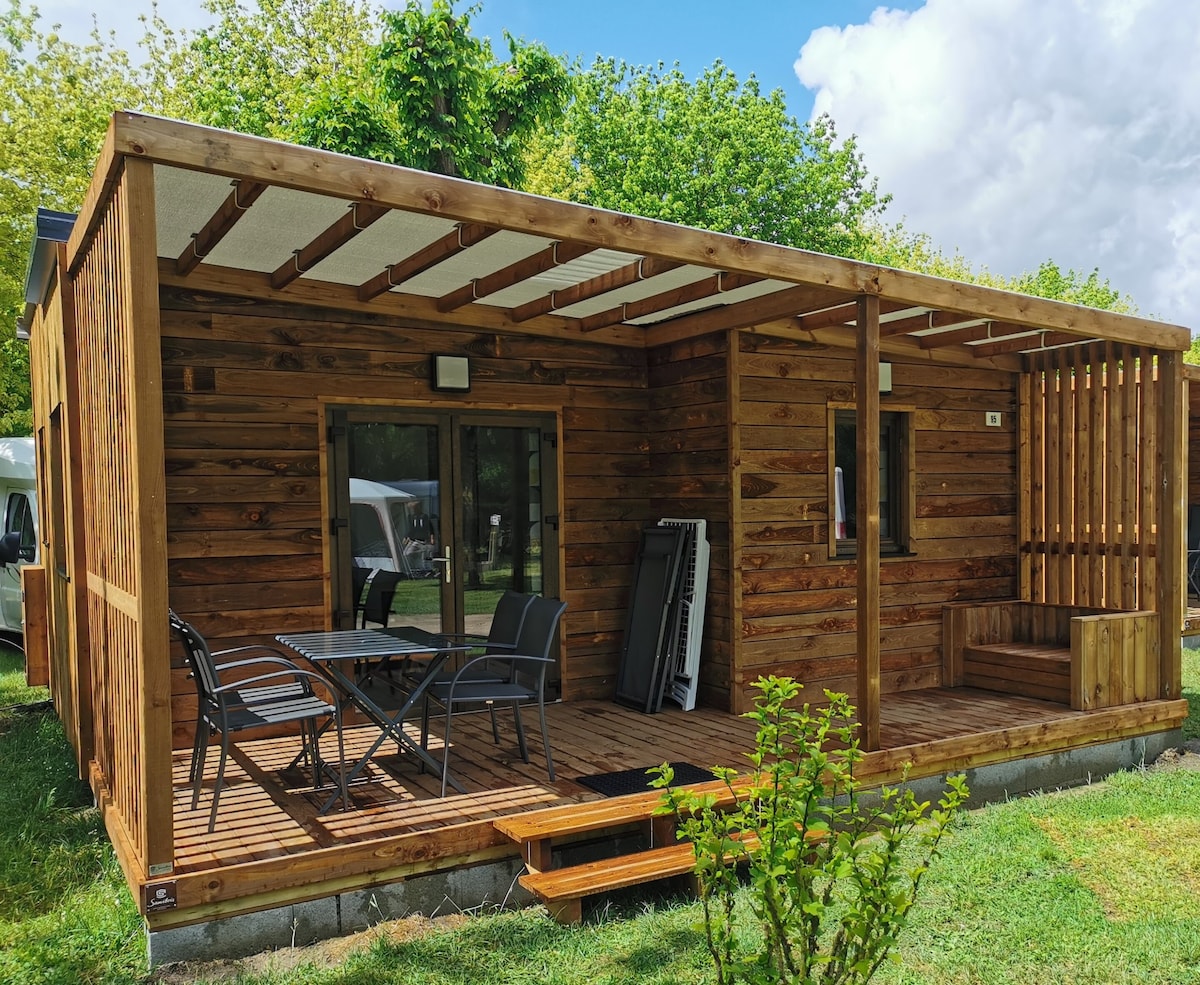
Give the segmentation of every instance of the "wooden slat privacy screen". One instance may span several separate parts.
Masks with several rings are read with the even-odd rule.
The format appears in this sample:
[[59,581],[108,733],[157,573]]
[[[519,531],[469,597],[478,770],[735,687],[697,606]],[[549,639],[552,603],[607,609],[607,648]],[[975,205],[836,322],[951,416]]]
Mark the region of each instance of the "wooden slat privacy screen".
[[1127,345],[1097,343],[1078,350],[1054,350],[1036,356],[1029,389],[1030,539],[1022,547],[1031,557],[1028,597],[1031,601],[1121,609],[1157,609],[1157,545],[1157,519],[1162,497],[1160,431],[1162,402],[1151,352]]
[[[157,305],[146,306],[142,292],[158,293],[154,274],[135,268],[140,249],[133,245],[144,232],[145,196],[152,196],[149,167],[129,168],[116,188],[74,277],[80,361],[81,460],[91,464],[83,476],[83,509],[87,517],[86,546],[94,735],[93,783],[103,788],[106,810],[118,820],[126,849],[121,860],[151,874],[169,869],[172,860],[171,787],[161,779],[170,775],[169,702],[165,614],[146,601],[165,596],[165,546],[154,543],[158,527],[145,490],[155,485],[145,463],[153,454],[161,464],[161,417],[156,436],[143,417],[145,405],[161,405],[160,375],[146,360],[147,345],[158,353]],[[147,570],[147,560],[156,550],[163,555],[161,571]],[[147,643],[161,636],[161,648]],[[157,663],[165,668],[161,676],[153,670]]]

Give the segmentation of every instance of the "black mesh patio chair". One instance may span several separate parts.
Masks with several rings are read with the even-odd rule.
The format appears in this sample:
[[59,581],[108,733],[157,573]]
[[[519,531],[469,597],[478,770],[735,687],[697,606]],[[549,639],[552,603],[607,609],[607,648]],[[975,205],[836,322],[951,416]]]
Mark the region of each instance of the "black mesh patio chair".
[[369,622],[384,627],[388,625],[398,583],[403,576],[395,571],[381,569],[376,571],[368,583],[365,597],[361,610],[361,628],[367,628]]
[[[319,743],[321,727],[331,717],[336,729],[338,748],[336,774],[343,804],[348,804],[344,773],[344,754],[340,701],[335,693],[329,701],[314,692],[314,681],[333,693],[327,681],[317,673],[303,669],[270,646],[249,646],[213,653],[202,635],[190,624],[170,610],[170,625],[182,642],[198,701],[197,723],[189,779],[193,786],[192,810],[198,806],[209,737],[218,733],[222,739],[208,827],[209,832],[214,830],[231,734],[254,728],[298,722],[307,757],[312,768],[314,788],[319,788],[327,768],[321,757]],[[222,673],[239,668],[257,668],[261,671],[241,680],[222,682]],[[217,655],[224,657],[239,654],[239,660],[216,662]]]
[[[510,589],[504,592],[497,603],[487,635],[440,633],[448,639],[477,643],[484,656],[501,655],[514,652],[523,625],[525,614],[535,596],[517,592]],[[502,665],[493,666],[491,661],[481,660],[471,662],[471,670],[468,675],[469,683],[499,683],[508,679],[509,667]],[[456,677],[457,671],[444,671],[435,677],[433,684],[447,684]],[[494,705],[490,705],[491,721],[494,741],[499,744],[499,732]],[[424,705],[422,733],[426,734],[428,727],[428,701]],[[468,680],[459,678],[459,683],[468,683]]]
[[[435,701],[445,709],[445,718],[441,794],[445,796],[449,770],[452,726],[455,711],[465,706],[512,706],[520,754],[525,764],[530,762],[520,709],[522,705],[536,702],[549,779],[553,782],[555,775],[545,716],[545,681],[547,670],[555,661],[550,655],[559,621],[568,604],[555,599],[534,596],[527,607],[513,654],[486,654],[470,659],[447,682],[431,686],[426,693],[426,701]],[[504,666],[506,673],[502,680],[472,681],[472,675],[479,664],[487,664],[490,670]],[[427,745],[427,727],[423,727],[422,744]],[[428,724],[427,708],[423,715],[423,726]]]

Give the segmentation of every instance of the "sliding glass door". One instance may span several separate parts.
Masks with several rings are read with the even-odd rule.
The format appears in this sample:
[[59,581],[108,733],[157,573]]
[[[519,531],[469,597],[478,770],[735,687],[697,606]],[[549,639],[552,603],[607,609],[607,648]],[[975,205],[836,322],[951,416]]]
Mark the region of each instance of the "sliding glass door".
[[355,624],[355,588],[379,570],[399,575],[391,611],[391,625],[416,625],[434,631],[486,633],[495,604],[504,589],[557,595],[558,517],[555,419],[546,415],[404,411],[375,408],[342,408],[330,412],[329,435],[334,572],[335,625],[346,627]]

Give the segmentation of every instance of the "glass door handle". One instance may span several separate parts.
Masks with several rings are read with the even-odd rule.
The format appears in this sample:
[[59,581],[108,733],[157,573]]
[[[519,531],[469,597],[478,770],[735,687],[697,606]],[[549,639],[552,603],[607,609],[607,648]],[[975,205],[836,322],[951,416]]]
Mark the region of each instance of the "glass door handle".
[[440,557],[436,556],[429,559],[432,562],[438,562],[443,564],[443,576],[446,583],[450,584],[452,579],[451,566],[451,551],[448,545],[445,548],[445,556]]

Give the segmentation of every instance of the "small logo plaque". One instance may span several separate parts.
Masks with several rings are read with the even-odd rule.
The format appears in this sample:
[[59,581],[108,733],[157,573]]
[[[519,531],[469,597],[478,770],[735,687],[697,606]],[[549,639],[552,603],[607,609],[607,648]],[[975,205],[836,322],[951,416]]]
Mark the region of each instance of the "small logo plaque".
[[177,904],[176,891],[176,882],[174,880],[165,882],[147,885],[144,887],[145,897],[145,914],[176,908]]

